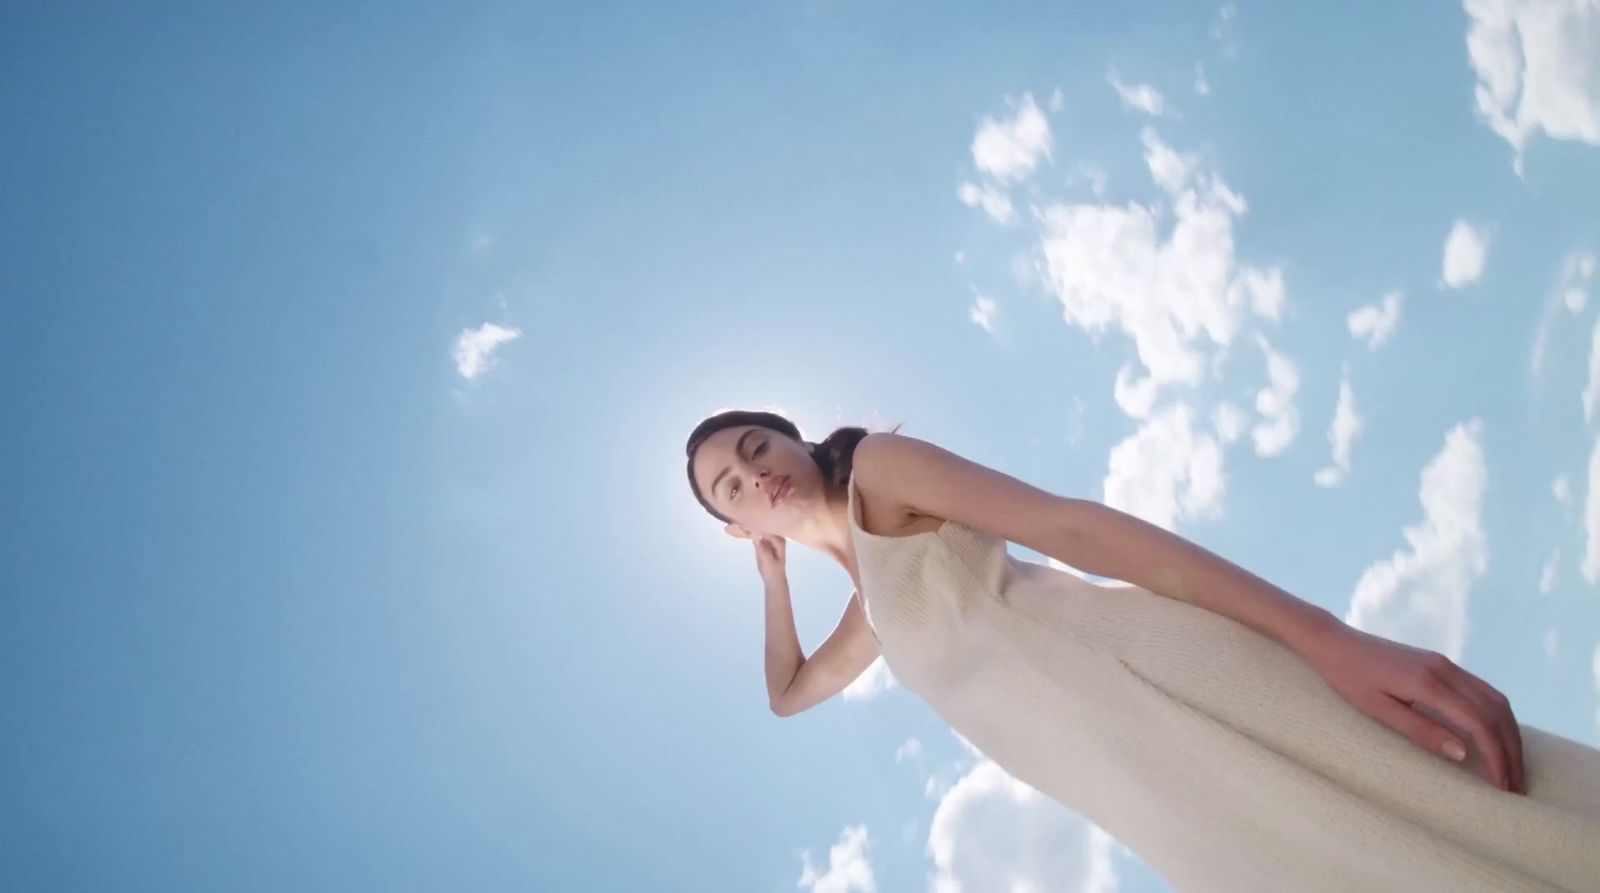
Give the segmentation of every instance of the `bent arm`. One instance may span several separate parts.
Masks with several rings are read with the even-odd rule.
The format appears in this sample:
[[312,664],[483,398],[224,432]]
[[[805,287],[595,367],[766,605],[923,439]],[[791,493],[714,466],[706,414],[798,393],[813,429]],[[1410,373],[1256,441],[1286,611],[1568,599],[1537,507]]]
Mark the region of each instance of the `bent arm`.
[[879,645],[866,618],[858,593],[853,593],[836,628],[811,656],[803,660],[787,686],[771,702],[772,712],[781,717],[792,716],[824,701],[841,691],[862,674],[880,654]]
[[792,682],[805,659],[796,631],[789,588],[786,579],[765,583],[765,646],[764,650],[765,678],[770,704],[776,705],[781,694]]

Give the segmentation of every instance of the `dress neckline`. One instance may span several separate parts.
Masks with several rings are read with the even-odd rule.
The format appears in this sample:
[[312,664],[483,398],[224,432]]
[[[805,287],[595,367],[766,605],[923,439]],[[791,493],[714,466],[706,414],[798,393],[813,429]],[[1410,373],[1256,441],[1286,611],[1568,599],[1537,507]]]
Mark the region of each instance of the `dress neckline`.
[[847,520],[850,527],[870,541],[913,540],[927,536],[939,536],[956,523],[946,518],[938,528],[908,534],[890,535],[881,535],[865,530],[858,517],[859,501],[856,495],[857,491],[854,479],[855,471],[853,467],[847,480]]

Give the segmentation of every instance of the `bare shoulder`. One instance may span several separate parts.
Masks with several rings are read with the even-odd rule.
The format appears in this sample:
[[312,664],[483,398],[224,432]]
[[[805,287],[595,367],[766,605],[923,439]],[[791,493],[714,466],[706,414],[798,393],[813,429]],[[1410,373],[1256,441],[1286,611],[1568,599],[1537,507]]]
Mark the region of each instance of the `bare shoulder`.
[[1012,541],[1048,555],[1047,546],[1058,546],[1066,525],[1074,519],[1073,499],[1050,492],[923,439],[890,432],[872,432],[858,442],[852,460],[859,490],[870,490],[880,517],[903,516],[905,525],[940,524],[947,520]]
[[886,433],[870,433],[857,443],[852,458],[852,474],[858,494],[858,504],[862,517],[862,526],[870,533],[882,536],[911,535],[928,526],[936,527],[941,521],[920,516],[892,490],[886,488],[883,478],[884,468],[892,467],[894,444],[885,447],[883,438],[899,436]]

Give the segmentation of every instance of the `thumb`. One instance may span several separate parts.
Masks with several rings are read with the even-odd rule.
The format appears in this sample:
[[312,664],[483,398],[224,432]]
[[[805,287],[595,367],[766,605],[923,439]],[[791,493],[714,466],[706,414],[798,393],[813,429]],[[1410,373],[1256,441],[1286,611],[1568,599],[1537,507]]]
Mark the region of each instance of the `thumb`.
[[1379,705],[1376,712],[1378,717],[1408,737],[1418,746],[1457,762],[1463,762],[1466,756],[1466,748],[1460,737],[1450,728],[1423,715],[1416,710],[1387,695],[1379,697]]

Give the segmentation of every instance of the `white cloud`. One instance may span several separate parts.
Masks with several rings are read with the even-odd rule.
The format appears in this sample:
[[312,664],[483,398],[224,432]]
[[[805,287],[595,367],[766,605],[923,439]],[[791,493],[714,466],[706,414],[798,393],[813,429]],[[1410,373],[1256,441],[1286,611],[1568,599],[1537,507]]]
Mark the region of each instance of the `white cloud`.
[[1541,570],[1538,585],[1538,592],[1546,595],[1553,591],[1556,582],[1559,557],[1559,548],[1555,548]]
[[1600,5],[1591,0],[1465,0],[1464,7],[1471,20],[1466,38],[1469,58],[1476,74],[1475,100],[1478,116],[1513,148],[1513,168],[1520,177],[1523,172],[1523,153],[1530,137],[1541,129],[1550,137],[1600,145]]
[[1144,159],[1155,183],[1171,195],[1178,196],[1188,183],[1198,164],[1198,156],[1191,154],[1179,153],[1162,143],[1153,129],[1146,127],[1141,132],[1141,141],[1145,148]]
[[981,756],[970,770],[944,792],[932,818],[926,850],[933,859],[933,871],[926,886],[930,893],[960,893],[1072,891],[1076,893],[1114,893],[1120,884],[1112,857],[1121,846],[1114,838],[1070,808],[1014,778],[993,761]]
[[897,681],[881,655],[854,680],[841,691],[842,698],[847,701],[865,700],[876,696],[898,685]]
[[472,381],[492,366],[494,350],[500,345],[516,339],[522,334],[519,329],[503,327],[493,323],[487,322],[476,329],[464,329],[456,339],[453,355],[458,373],[464,378]]
[[1459,662],[1467,632],[1467,595],[1472,586],[1487,570],[1487,540],[1480,522],[1487,470],[1480,439],[1484,423],[1475,417],[1450,429],[1440,452],[1422,469],[1419,495],[1424,514],[1423,522],[1405,527],[1402,533],[1409,546],[1366,568],[1356,585],[1346,622],[1358,628],[1411,645],[1437,651]]
[[[1597,694],[1600,694],[1600,643],[1596,644],[1592,657],[1592,672],[1595,689]],[[1596,720],[1597,742],[1600,742],[1600,707],[1597,706],[1595,720]]]
[[1119,368],[1114,381],[1113,389],[1115,401],[1125,414],[1132,418],[1141,419],[1147,418],[1159,394],[1159,382],[1150,375],[1136,381],[1132,377],[1132,369],[1127,363]]
[[1009,267],[1017,283],[1024,288],[1030,288],[1038,285],[1038,269],[1031,256],[1025,251],[1020,251],[1012,255]]
[[1163,115],[1165,109],[1165,100],[1155,88],[1147,84],[1129,84],[1122,81],[1114,70],[1107,73],[1107,81],[1117,93],[1125,108],[1131,108],[1153,116]]
[[1580,569],[1583,576],[1590,584],[1600,583],[1600,441],[1597,441],[1591,451],[1588,467],[1588,488],[1584,514],[1586,546]]
[[1064,95],[1059,87],[1053,90],[1048,100],[1047,106],[1050,112],[1054,113],[1062,111],[1065,103],[1064,99]]
[[829,848],[827,869],[822,871],[813,865],[810,850],[802,851],[803,867],[797,886],[815,893],[876,893],[876,883],[867,853],[868,833],[865,825],[854,825],[842,830],[839,841]]
[[1163,408],[1110,450],[1108,473],[1103,483],[1104,503],[1170,530],[1182,518],[1212,519],[1221,517],[1225,484],[1221,444],[1215,437],[1195,428],[1189,406],[1180,402]]
[[1285,292],[1281,270],[1275,267],[1267,270],[1248,267],[1241,270],[1235,285],[1249,296],[1252,310],[1259,316],[1276,322],[1280,320],[1285,301]]
[[1039,277],[1062,305],[1064,319],[1094,335],[1114,326],[1129,336],[1154,386],[1124,376],[1124,390],[1131,394],[1141,387],[1197,386],[1205,376],[1210,345],[1227,347],[1251,313],[1274,319],[1283,306],[1281,272],[1236,263],[1232,225],[1247,205],[1217,174],[1201,170],[1197,159],[1171,151],[1151,130],[1144,131],[1145,158],[1152,180],[1171,197],[1171,225],[1166,207],[1138,204],[1050,204],[1040,211]]
[[1444,245],[1442,265],[1442,279],[1445,286],[1451,288],[1460,288],[1478,280],[1484,268],[1488,241],[1485,233],[1465,220],[1455,220]]
[[1543,365],[1550,337],[1559,328],[1564,328],[1559,319],[1562,304],[1573,315],[1580,313],[1586,306],[1589,298],[1588,289],[1595,267],[1595,258],[1593,254],[1575,251],[1564,260],[1556,289],[1546,302],[1541,313],[1529,361],[1530,385],[1536,388],[1542,381]]
[[1559,288],[1565,304],[1569,311],[1575,314],[1581,312],[1586,305],[1589,297],[1588,290],[1589,284],[1594,275],[1596,267],[1595,254],[1579,252],[1569,256],[1563,263],[1562,280]]
[[1214,408],[1212,418],[1213,426],[1220,441],[1225,444],[1233,443],[1241,436],[1248,421],[1248,415],[1243,409],[1228,401],[1223,401]]
[[993,333],[993,319],[996,309],[996,302],[992,299],[981,294],[976,294],[974,306],[969,310],[969,319],[980,326],[986,331]]
[[1572,505],[1572,498],[1569,477],[1564,473],[1558,473],[1552,481],[1552,491],[1554,496],[1559,503],[1568,506]]
[[1546,629],[1543,639],[1542,645],[1543,651],[1548,661],[1553,662],[1556,656],[1558,645],[1558,638],[1557,629],[1553,626]]
[[1098,198],[1103,197],[1109,182],[1109,176],[1104,167],[1093,162],[1079,161],[1073,163],[1067,172],[1066,183],[1070,186],[1083,181],[1088,184],[1092,193]]
[[939,800],[954,784],[956,779],[949,776],[944,771],[940,770],[929,775],[926,779],[924,785],[924,798],[931,800]]
[[899,763],[909,760],[916,760],[920,758],[922,751],[921,742],[916,738],[912,737],[903,742],[897,749],[894,756],[894,762]]
[[1052,143],[1048,122],[1030,95],[1025,93],[1020,105],[1014,102],[1015,114],[1008,120],[983,118],[971,145],[975,166],[1002,184],[1020,181],[1032,173],[1041,158],[1050,158]]
[[1314,473],[1314,483],[1324,487],[1332,487],[1341,482],[1349,471],[1351,446],[1354,439],[1361,431],[1364,423],[1354,406],[1353,392],[1349,379],[1349,371],[1347,366],[1343,372],[1336,408],[1327,434],[1332,446],[1333,464]]
[[1295,363],[1285,355],[1272,349],[1264,337],[1257,334],[1257,340],[1265,354],[1269,384],[1256,393],[1255,407],[1262,420],[1253,427],[1251,433],[1256,454],[1263,457],[1275,456],[1283,452],[1293,441],[1298,433],[1299,417],[1294,398],[1300,383],[1298,369]]
[[968,207],[980,206],[989,217],[1002,224],[1009,224],[1015,220],[1015,209],[1010,199],[1006,194],[987,184],[980,185],[964,181],[958,188],[957,196]]
[[1193,89],[1196,94],[1202,96],[1207,96],[1211,93],[1211,88],[1204,68],[1203,63],[1196,63],[1193,75]]
[[1593,422],[1597,407],[1600,407],[1600,319],[1597,320],[1592,330],[1588,372],[1588,382],[1580,397],[1586,422]]
[[1236,32],[1237,28],[1237,9],[1235,3],[1229,2],[1219,8],[1211,30],[1211,37],[1220,44],[1223,57],[1230,60],[1237,57],[1238,49]]
[[1399,322],[1403,294],[1397,290],[1386,293],[1379,304],[1363,306],[1351,312],[1346,319],[1352,337],[1358,340],[1365,339],[1369,349],[1375,350],[1385,344],[1393,336]]

